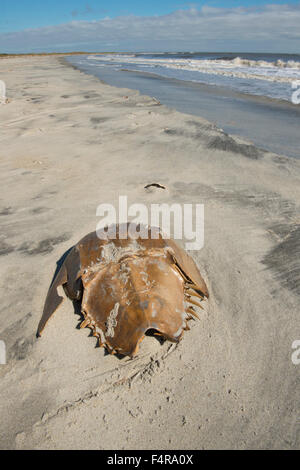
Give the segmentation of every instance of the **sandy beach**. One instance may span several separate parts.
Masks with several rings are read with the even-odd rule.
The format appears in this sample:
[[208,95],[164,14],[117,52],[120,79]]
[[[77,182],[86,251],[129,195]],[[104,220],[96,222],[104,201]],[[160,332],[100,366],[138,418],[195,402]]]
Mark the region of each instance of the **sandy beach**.
[[[75,69],[59,57],[44,57],[0,59],[0,79],[6,83],[8,104],[0,105],[0,167],[1,171],[0,222],[1,297],[0,338],[7,347],[7,365],[0,365],[0,449],[295,449],[300,447],[299,408],[299,366],[292,363],[293,341],[299,340],[300,276],[299,256],[300,250],[300,161],[256,148],[253,144],[230,136],[202,118],[171,110],[154,99],[132,90],[113,87]],[[78,330],[80,318],[67,298],[51,320],[43,336],[37,340],[36,331],[49,285],[61,256],[83,236],[97,227],[96,208],[101,203],[118,204],[119,195],[127,195],[129,203],[199,203],[205,205],[205,244],[203,250],[190,252],[211,291],[200,321],[194,322],[179,344],[175,345],[149,337],[142,343],[139,356],[133,360],[106,355],[87,329]],[[144,186],[157,181],[167,188],[145,191]]]

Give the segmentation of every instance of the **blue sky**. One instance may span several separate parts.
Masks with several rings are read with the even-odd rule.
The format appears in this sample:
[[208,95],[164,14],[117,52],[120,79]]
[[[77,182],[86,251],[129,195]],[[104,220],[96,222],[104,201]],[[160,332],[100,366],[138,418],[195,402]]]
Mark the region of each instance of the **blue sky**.
[[195,1],[173,0],[153,0],[146,2],[139,0],[130,0],[126,2],[119,0],[104,1],[94,0],[54,0],[46,2],[39,0],[0,0],[0,52],[26,52],[82,50],[97,51],[114,50],[118,51],[151,50],[261,51],[280,52],[300,52],[300,0],[209,0]]
[[145,16],[164,15],[180,9],[186,9],[192,6],[199,7],[206,5],[213,7],[229,8],[242,6],[247,7],[260,6],[268,4],[297,4],[300,0],[206,0],[199,1],[161,0],[150,0],[146,2],[139,0],[113,0],[109,1],[89,0],[52,0],[48,1],[34,0],[1,0],[0,29],[0,33],[7,32],[18,31],[30,28],[35,28],[66,23],[75,20],[91,20],[100,19],[108,16],[112,18],[117,16],[121,16],[133,14],[139,16]]

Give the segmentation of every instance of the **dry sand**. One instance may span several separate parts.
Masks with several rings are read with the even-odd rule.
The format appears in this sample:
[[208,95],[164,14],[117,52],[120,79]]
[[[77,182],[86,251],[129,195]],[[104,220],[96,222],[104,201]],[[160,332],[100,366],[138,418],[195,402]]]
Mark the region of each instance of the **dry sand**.
[[[57,57],[4,59],[0,61],[0,79],[6,81],[9,104],[0,106],[1,136],[1,199],[0,203],[1,307],[0,339],[7,344],[7,365],[0,366],[0,447],[23,449],[106,449],[299,448],[299,366],[292,364],[292,341],[299,339],[300,249],[300,161],[262,151],[249,144],[231,138],[205,120],[173,111],[134,91],[114,88],[63,64]],[[129,202],[205,203],[205,248],[192,254],[207,282],[211,295],[200,322],[195,322],[177,347],[168,343],[161,345],[154,337],[143,341],[139,357],[132,361],[105,355],[87,329],[78,331],[79,317],[68,299],[50,321],[42,338],[37,340],[35,334],[46,293],[58,260],[65,251],[96,226],[96,206],[104,202],[117,204],[119,195],[128,195]],[[159,181],[169,189],[145,192],[144,185]]]

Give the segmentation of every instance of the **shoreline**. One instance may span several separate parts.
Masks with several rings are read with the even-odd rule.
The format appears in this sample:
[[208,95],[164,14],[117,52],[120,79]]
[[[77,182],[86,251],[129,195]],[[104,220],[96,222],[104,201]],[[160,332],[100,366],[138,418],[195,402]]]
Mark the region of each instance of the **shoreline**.
[[176,83],[187,83],[191,88],[192,86],[206,89],[207,91],[211,90],[212,93],[222,94],[226,93],[229,95],[238,97],[247,100],[252,101],[263,102],[267,104],[281,105],[283,107],[290,107],[291,109],[298,110],[298,108],[289,101],[282,99],[276,99],[268,96],[248,93],[242,93],[234,90],[228,87],[216,85],[189,80],[182,80],[172,77],[167,77],[154,73],[127,69],[123,68],[119,70],[129,73],[131,73],[147,77],[147,76]]
[[[198,88],[202,88],[207,91],[211,90],[211,93],[222,94],[227,94],[230,96],[234,96],[245,99],[250,101],[254,101],[277,105],[284,107],[288,107],[296,111],[300,109],[295,105],[293,105],[290,101],[281,99],[277,99],[270,97],[262,95],[257,95],[248,93],[244,93],[238,92],[228,87],[224,87],[216,85],[189,80],[182,80],[172,77],[166,77],[162,75],[157,74],[153,72],[146,72],[137,70],[133,70],[122,68],[118,70],[134,74],[159,80],[171,82],[179,84],[186,84],[190,87]],[[60,58],[65,65],[71,64],[74,68],[74,69],[82,71],[82,69],[77,65],[73,64],[69,61],[62,57],[61,58]],[[96,74],[85,72],[90,75],[96,76],[98,78]],[[109,83],[106,84],[110,85]]]
[[290,157],[300,159],[299,151],[298,124],[300,117],[300,107],[286,101],[259,95],[240,93],[229,88],[166,77],[153,73],[137,71],[130,71],[126,69],[113,70],[109,67],[101,67],[97,68],[88,64],[76,64],[76,57],[65,60],[84,72],[101,79],[105,83],[113,86],[130,88],[148,96],[154,96],[165,105],[180,112],[197,116],[214,123],[228,133],[252,142],[257,146],[276,153],[285,154]]
[[[3,190],[0,201],[1,310],[0,337],[7,346],[7,365],[0,365],[0,449],[295,449],[300,447],[297,419],[299,397],[295,386],[299,369],[291,361],[293,341],[297,340],[300,301],[299,234],[300,164],[298,160],[263,151],[243,140],[228,135],[204,119],[175,111],[136,91],[110,86],[55,57],[0,60],[0,78],[6,82],[9,103],[0,107],[1,131],[0,177]],[[205,247],[191,253],[208,285],[210,296],[200,321],[194,322],[177,347],[149,337],[141,344],[141,352],[136,360],[127,362],[104,354],[86,330],[78,330],[79,316],[75,314],[71,302],[65,300],[48,325],[42,338],[36,339],[35,334],[48,288],[60,257],[84,235],[96,229],[96,209],[101,202],[116,205],[120,195],[128,195],[128,203],[159,204],[203,203],[205,207]],[[168,189],[145,192],[144,185],[158,181]]]

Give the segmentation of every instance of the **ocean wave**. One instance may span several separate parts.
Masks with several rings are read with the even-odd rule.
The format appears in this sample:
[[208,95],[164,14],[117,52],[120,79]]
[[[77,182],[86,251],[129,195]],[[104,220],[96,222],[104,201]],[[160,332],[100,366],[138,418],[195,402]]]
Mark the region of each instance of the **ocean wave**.
[[251,67],[259,67],[268,68],[272,67],[283,68],[300,69],[300,62],[294,61],[293,60],[285,61],[279,59],[273,62],[261,60],[254,60],[246,59],[239,57],[232,58],[222,58],[209,61],[213,63],[226,65],[224,64],[231,64],[235,66],[244,67],[242,66]]
[[131,55],[114,54],[99,56],[94,55],[88,57],[89,60],[102,61],[113,63],[124,63],[152,67],[163,67],[165,68],[198,72],[242,79],[253,79],[264,80],[272,82],[290,83],[300,79],[300,62],[290,60],[288,61],[278,60],[274,62],[270,62],[262,60],[251,60],[238,57],[231,59],[227,58],[211,59],[163,58],[148,58],[138,57]]
[[96,55],[90,55],[87,59],[98,60],[108,60],[112,61],[132,59],[136,63],[148,62],[168,63],[176,62],[177,63],[196,63],[200,64],[220,65],[228,67],[232,66],[245,67],[259,67],[268,68],[273,67],[283,69],[289,68],[293,69],[300,70],[300,61],[290,60],[286,61],[279,59],[275,61],[257,60],[246,59],[238,56],[233,58],[227,57],[222,57],[215,59],[202,59],[180,58],[172,59],[174,58],[144,58],[140,57],[135,54],[112,54],[110,55],[104,55],[100,56]]

